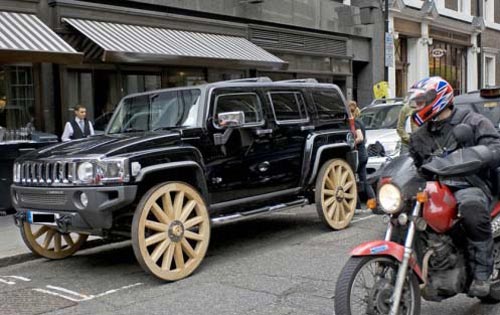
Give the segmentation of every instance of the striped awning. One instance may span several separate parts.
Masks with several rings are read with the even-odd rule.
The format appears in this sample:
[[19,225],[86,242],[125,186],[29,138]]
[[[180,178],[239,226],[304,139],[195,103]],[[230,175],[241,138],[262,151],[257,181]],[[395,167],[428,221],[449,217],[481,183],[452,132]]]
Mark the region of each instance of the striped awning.
[[104,62],[119,62],[210,66],[232,66],[281,69],[288,67],[286,62],[242,37],[186,31],[134,25],[113,23],[69,18],[63,18],[62,21],[67,23],[93,42],[103,50],[100,59]]
[[25,62],[42,62],[65,63],[81,63],[83,59],[83,54],[77,52],[39,19],[35,15],[0,11],[0,63]]

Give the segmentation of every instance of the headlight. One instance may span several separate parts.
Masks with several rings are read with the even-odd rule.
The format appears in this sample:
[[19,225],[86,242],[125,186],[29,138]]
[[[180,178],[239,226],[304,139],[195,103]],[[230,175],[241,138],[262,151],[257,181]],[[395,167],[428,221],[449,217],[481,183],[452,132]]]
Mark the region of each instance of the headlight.
[[84,162],[80,164],[79,165],[77,169],[77,176],[79,181],[86,182],[90,182],[92,181],[94,177],[93,168],[93,164],[89,162]]
[[386,213],[391,214],[397,213],[400,209],[402,205],[402,197],[401,192],[398,187],[392,184],[384,184],[379,188],[378,197],[379,203],[382,208]]
[[102,161],[98,163],[97,170],[97,174],[101,182],[106,183],[120,183],[129,181],[130,178],[128,170],[128,164],[126,159],[112,159],[110,160]]

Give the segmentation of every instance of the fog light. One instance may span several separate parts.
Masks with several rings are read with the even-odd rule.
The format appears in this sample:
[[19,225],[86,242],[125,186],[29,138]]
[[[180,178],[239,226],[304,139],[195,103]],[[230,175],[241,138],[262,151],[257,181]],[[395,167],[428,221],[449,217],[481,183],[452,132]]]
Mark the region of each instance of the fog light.
[[86,193],[82,192],[80,195],[80,201],[83,207],[87,207],[88,203],[88,195],[87,197]]

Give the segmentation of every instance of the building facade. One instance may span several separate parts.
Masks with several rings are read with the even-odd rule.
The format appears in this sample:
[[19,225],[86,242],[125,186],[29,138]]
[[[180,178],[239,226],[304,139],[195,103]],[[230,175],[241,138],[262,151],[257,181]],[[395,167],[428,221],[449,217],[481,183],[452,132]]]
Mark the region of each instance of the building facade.
[[[180,1],[143,1],[7,0],[0,3],[0,13],[11,14],[12,19],[18,19],[20,14],[36,17],[73,48],[82,62],[75,62],[76,58],[66,58],[53,54],[45,58],[38,58],[39,54],[31,54],[22,58],[11,58],[19,55],[14,48],[7,52],[8,56],[0,55],[3,66],[0,75],[0,107],[3,99],[4,106],[0,110],[0,125],[17,129],[28,121],[33,121],[37,129],[60,134],[64,124],[72,115],[72,107],[79,103],[87,106],[88,116],[102,130],[111,112],[124,95],[162,88],[257,76],[268,76],[274,80],[310,78],[339,85],[348,98],[356,98],[362,105],[371,102],[373,84],[383,79],[383,19],[378,0],[346,4],[341,1],[317,0],[313,1],[287,0],[265,1],[216,0]],[[28,41],[42,41],[33,27],[34,34],[26,35]]]
[[[389,82],[391,86],[395,86],[394,96],[403,96],[412,83],[424,77],[438,75],[449,81],[455,89],[455,93],[459,94],[474,90],[487,85],[495,85],[500,83],[500,74],[497,69],[499,37],[498,26],[495,21],[494,15],[490,17],[481,14],[484,3],[498,3],[498,0],[437,0],[425,1],[413,0],[394,0],[390,9],[389,30],[395,41],[395,55],[394,62],[389,72]],[[495,12],[492,8],[486,12]]]

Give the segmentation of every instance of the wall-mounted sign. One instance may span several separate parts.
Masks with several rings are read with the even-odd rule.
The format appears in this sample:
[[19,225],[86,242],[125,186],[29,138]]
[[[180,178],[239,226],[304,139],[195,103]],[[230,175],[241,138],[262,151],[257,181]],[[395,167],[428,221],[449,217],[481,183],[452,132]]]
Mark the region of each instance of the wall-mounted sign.
[[434,58],[438,59],[442,57],[446,54],[446,50],[441,48],[435,48],[431,50],[431,56]]

